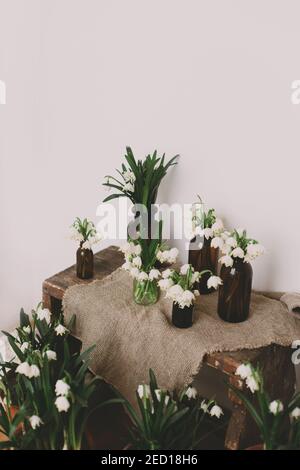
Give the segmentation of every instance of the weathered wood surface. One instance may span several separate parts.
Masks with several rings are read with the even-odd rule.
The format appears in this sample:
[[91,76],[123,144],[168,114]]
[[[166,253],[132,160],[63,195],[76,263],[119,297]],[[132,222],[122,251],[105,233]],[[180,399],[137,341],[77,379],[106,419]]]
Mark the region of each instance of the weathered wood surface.
[[[273,345],[255,350],[244,350],[233,352],[214,353],[206,357],[205,364],[218,370],[227,376],[227,381],[232,385],[243,390],[244,384],[235,374],[236,368],[241,364],[247,362],[258,363],[263,367],[266,385],[271,395],[275,398],[282,398],[284,402],[289,399],[293,392],[295,380],[294,366],[291,362],[289,349]],[[54,312],[60,309],[63,296],[68,287],[78,284],[87,284],[97,279],[101,280],[123,264],[123,255],[116,246],[111,246],[95,254],[94,259],[94,278],[87,280],[82,280],[76,277],[76,266],[74,265],[59,273],[45,280],[43,284],[43,305]],[[227,431],[225,444],[226,448],[234,450],[239,448],[242,441],[245,445],[256,444],[255,439],[259,438],[255,429],[241,402],[229,388],[228,396],[233,405],[233,413]]]

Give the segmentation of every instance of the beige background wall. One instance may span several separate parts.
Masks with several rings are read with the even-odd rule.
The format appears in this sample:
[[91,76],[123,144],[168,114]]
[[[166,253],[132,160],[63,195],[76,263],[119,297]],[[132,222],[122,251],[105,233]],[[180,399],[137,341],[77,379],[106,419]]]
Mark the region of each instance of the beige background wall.
[[262,289],[299,290],[300,268],[299,230],[299,194],[300,106],[290,104],[291,82],[300,78],[299,48],[300,40],[299,20],[300,5],[299,1],[250,0],[0,0],[0,78],[7,84],[7,105],[0,105],[0,211],[1,231],[0,256],[0,328],[8,328],[14,326],[20,305],[29,309],[39,300],[42,280],[73,262],[75,247],[67,238],[68,227],[76,215],[95,217],[96,207],[105,194],[101,187],[103,176],[119,165],[125,146],[130,144],[140,157],[155,148],[170,155],[181,153],[180,164],[165,181],[160,191],[160,200],[167,202],[192,202],[198,192],[232,226],[244,226],[268,248],[268,254],[255,264],[255,286]]

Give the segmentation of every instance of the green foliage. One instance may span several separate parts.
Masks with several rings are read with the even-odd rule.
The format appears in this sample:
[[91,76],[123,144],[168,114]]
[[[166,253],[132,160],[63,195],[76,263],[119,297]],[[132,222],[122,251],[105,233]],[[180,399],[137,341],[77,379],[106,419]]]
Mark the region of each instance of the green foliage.
[[94,223],[85,218],[81,220],[79,217],[77,217],[72,225],[72,227],[83,237],[83,241],[87,241],[90,237],[94,237],[95,236],[97,232]]

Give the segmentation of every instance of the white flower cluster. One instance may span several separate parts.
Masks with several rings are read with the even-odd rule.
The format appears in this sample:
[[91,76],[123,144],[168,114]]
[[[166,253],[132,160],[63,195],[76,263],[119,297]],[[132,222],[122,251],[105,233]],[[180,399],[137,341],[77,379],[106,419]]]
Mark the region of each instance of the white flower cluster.
[[87,229],[87,231],[91,230],[92,231],[90,236],[85,240],[83,235],[74,227],[71,227],[71,233],[70,238],[75,241],[83,244],[81,245],[83,249],[91,249],[93,245],[94,245],[100,242],[103,238],[101,234],[95,230],[94,224],[90,223]]
[[123,174],[124,182],[123,189],[124,191],[133,193],[135,188],[134,189],[134,185],[136,178],[134,174],[131,169],[126,169],[128,170],[123,171],[122,176]]
[[[214,416],[218,418],[220,418],[222,414],[223,416],[223,412],[222,408],[213,402],[207,402],[203,399],[200,405],[200,409],[205,413],[209,413],[212,417]],[[191,399],[196,399],[198,394],[196,388],[194,387],[188,387],[186,391],[185,392],[186,397],[190,400]],[[214,405],[211,407],[210,409],[210,405]]]
[[[258,257],[265,253],[265,249],[261,244],[257,243],[249,242],[245,250],[242,249],[238,244],[236,237],[232,236],[228,231],[224,231],[220,236],[213,238],[211,242],[211,246],[215,248],[219,248],[221,251],[223,256],[220,258],[219,262],[227,267],[232,267],[234,263],[234,260],[239,258],[245,262],[249,263],[254,260]],[[240,235],[242,233],[242,229],[238,229],[237,231]]]
[[[195,283],[199,281],[201,275],[198,271],[194,271],[191,265],[186,264],[181,267],[179,276],[174,270],[168,269],[162,272],[162,279],[158,283],[159,287],[166,293],[166,297],[172,300],[173,302],[178,304],[181,308],[190,307],[194,302],[197,296],[199,296],[199,290],[192,290]],[[217,276],[211,276],[208,280],[207,284],[209,288],[216,288],[222,283],[221,279]],[[192,270],[192,274],[189,288],[184,289],[181,284],[182,277],[187,275],[190,268]]]
[[213,223],[211,227],[201,228],[200,226],[196,227],[195,231],[195,235],[199,235],[204,238],[208,240],[208,239],[216,237],[220,237],[221,235],[224,231],[224,227],[223,223],[221,219],[217,218],[215,222],[216,223]]
[[30,365],[27,361],[24,362],[19,364],[16,369],[16,373],[23,375],[30,379],[32,378],[36,378],[40,376],[40,370],[38,366],[33,364],[34,365]]
[[67,397],[70,391],[70,386],[63,380],[58,380],[56,383],[55,388],[55,392],[57,397],[55,401],[55,404],[59,412],[67,412],[70,407],[70,403]]
[[37,310],[36,312],[37,316],[37,319],[41,321],[45,320],[48,326],[50,324],[51,320],[51,313],[49,309],[45,308],[45,309],[40,305]]
[[246,385],[250,390],[253,393],[259,390],[260,386],[256,376],[255,375],[255,371],[251,366],[250,364],[241,364],[236,370],[235,374],[239,376],[244,380],[246,381]]
[[175,263],[179,252],[177,248],[172,248],[168,250],[159,250],[157,254],[157,258],[160,263],[165,264],[171,264]]

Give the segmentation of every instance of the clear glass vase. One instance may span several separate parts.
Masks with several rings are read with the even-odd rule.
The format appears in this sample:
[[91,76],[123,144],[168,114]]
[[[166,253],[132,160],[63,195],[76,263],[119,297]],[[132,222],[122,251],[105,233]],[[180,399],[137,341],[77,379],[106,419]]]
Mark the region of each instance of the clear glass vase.
[[133,294],[134,300],[137,304],[146,305],[150,305],[156,303],[158,299],[159,295],[159,288],[156,281],[139,281],[135,279],[133,283]]

